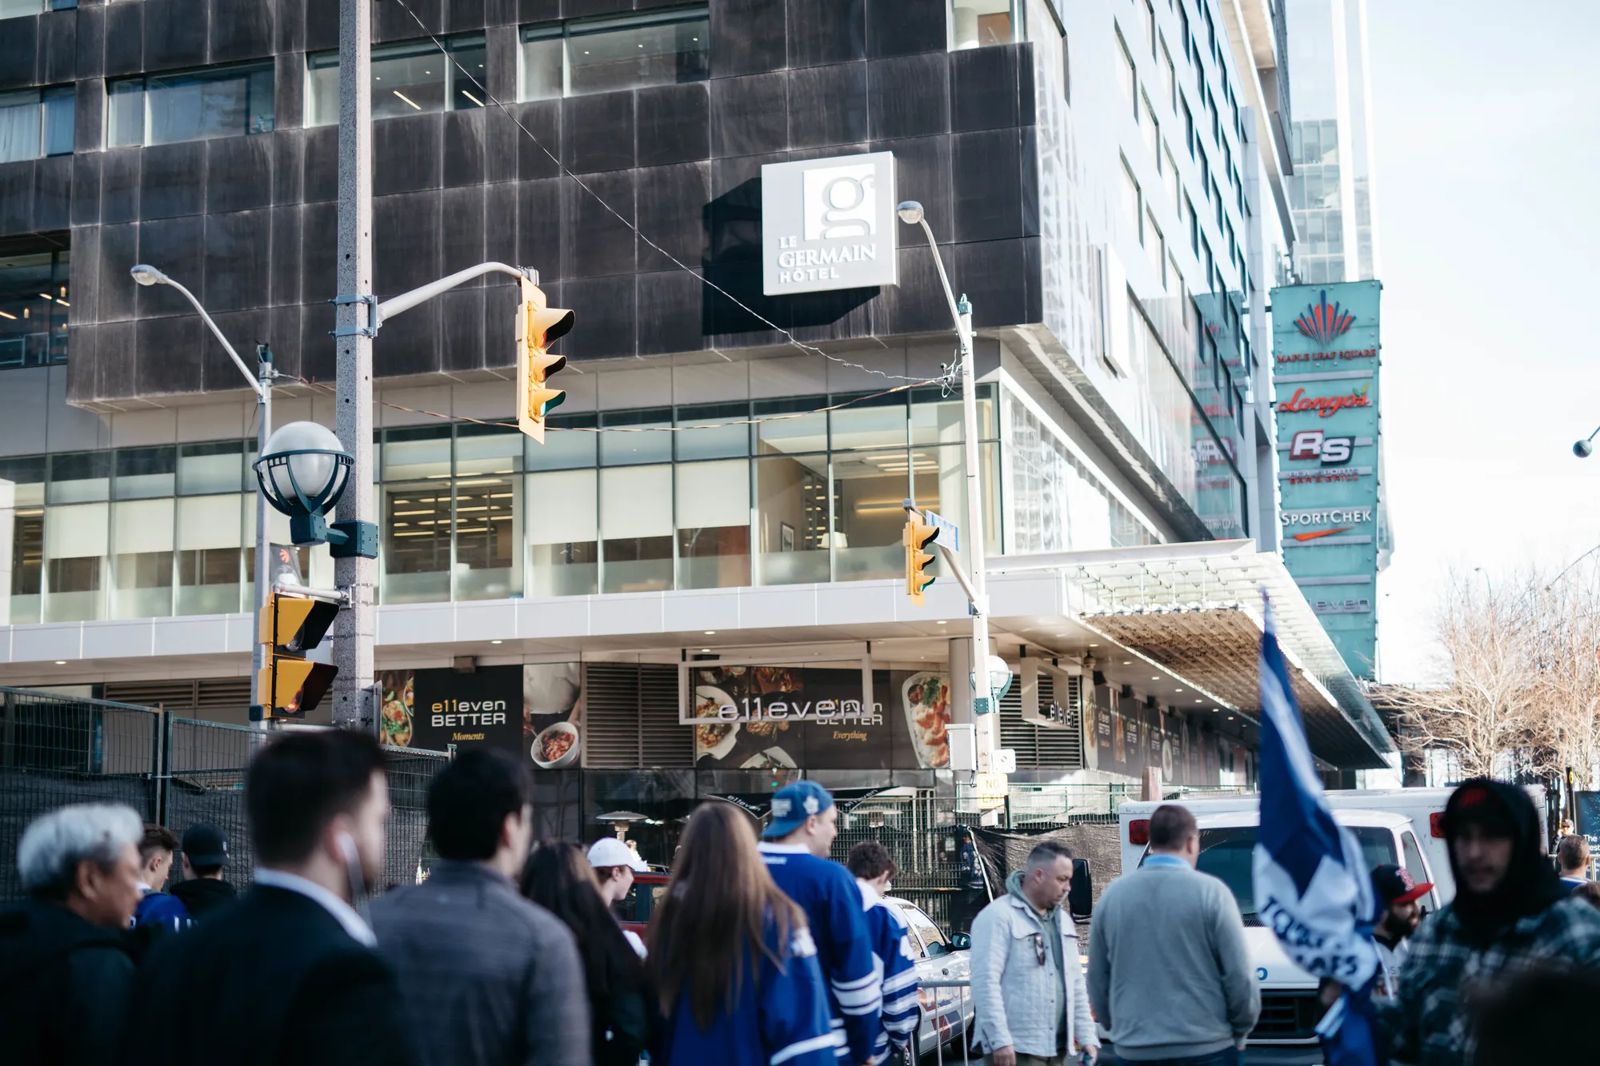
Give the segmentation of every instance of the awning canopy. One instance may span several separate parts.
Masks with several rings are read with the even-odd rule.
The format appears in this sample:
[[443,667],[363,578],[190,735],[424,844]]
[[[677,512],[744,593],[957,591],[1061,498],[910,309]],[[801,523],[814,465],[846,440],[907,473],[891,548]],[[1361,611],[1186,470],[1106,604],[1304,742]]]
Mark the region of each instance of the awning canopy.
[[1250,718],[1260,717],[1258,669],[1263,590],[1272,598],[1279,638],[1293,675],[1293,686],[1314,755],[1340,769],[1378,769],[1389,765],[1383,756],[1394,750],[1386,729],[1278,555],[1258,552],[1252,541],[1236,540],[1005,557],[991,561],[992,572],[1054,570],[1064,579],[1071,614],[1086,628],[1189,681],[1194,688]]

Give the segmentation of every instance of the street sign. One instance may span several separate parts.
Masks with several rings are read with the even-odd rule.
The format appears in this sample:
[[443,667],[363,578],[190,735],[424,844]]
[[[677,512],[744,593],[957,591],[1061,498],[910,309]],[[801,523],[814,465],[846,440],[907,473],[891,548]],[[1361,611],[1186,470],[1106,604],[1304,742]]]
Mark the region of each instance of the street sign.
[[940,534],[938,540],[939,544],[953,551],[960,551],[959,536],[959,526],[931,510],[921,510],[924,522],[938,529]]

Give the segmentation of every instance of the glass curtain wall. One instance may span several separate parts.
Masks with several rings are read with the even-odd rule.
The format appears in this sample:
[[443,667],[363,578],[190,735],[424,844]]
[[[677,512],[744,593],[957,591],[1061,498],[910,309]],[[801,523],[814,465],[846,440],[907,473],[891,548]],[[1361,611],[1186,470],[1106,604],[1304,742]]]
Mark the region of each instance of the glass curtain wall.
[[67,323],[70,306],[68,282],[71,255],[66,248],[0,257],[0,369],[36,366],[65,362],[67,354]]

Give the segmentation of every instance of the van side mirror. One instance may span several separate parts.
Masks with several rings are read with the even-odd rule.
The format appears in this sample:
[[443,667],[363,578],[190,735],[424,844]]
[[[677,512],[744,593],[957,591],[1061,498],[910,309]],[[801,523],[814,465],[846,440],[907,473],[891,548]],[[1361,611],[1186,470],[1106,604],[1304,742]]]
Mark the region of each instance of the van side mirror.
[[950,939],[950,945],[952,950],[957,951],[970,950],[971,946],[971,936],[967,933],[954,933]]
[[1093,884],[1089,861],[1085,859],[1073,859],[1073,876],[1068,895],[1068,912],[1074,922],[1080,924],[1088,922],[1092,916],[1093,904]]

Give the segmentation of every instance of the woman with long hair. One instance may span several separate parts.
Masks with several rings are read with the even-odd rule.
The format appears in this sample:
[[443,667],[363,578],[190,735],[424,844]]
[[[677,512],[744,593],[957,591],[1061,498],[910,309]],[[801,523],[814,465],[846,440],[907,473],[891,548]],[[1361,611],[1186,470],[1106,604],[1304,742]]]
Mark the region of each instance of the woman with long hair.
[[833,1031],[827,993],[803,912],[776,887],[761,858],[748,816],[731,804],[713,801],[701,804],[691,816],[676,857],[668,890],[651,915],[649,965],[665,1021],[651,1061],[662,1066],[761,1066],[777,1061],[798,1066],[833,1066],[844,1035]]
[[582,847],[569,842],[546,842],[535,848],[524,869],[522,894],[560,919],[573,932],[584,967],[591,1017],[594,1066],[636,1066],[649,1041],[655,1005],[642,964],[603,900],[597,879]]

